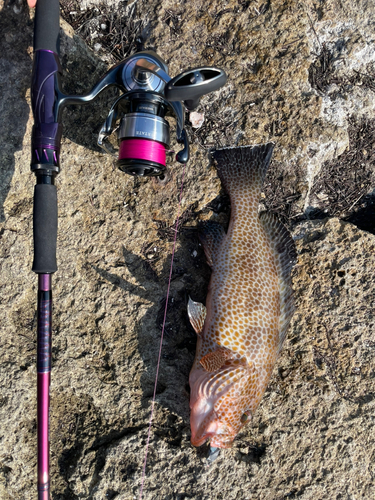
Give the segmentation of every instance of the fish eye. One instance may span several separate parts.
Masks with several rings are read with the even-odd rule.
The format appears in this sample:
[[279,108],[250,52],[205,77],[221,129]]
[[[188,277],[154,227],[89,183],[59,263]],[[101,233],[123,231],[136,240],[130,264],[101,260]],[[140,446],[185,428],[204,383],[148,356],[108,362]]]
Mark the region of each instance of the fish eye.
[[241,423],[243,423],[247,422],[248,418],[248,416],[245,412],[241,417]]

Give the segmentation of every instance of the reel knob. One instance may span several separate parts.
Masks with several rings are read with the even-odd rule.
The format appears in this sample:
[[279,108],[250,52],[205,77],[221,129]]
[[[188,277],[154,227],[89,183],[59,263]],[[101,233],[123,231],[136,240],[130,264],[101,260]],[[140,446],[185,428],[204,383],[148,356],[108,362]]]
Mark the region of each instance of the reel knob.
[[225,84],[227,80],[227,76],[223,70],[212,67],[203,67],[186,71],[178,75],[169,81],[166,85],[164,91],[166,99],[172,102],[175,101],[184,101],[186,108],[190,111],[194,110],[199,104],[199,99],[204,95],[213,91],[217,90]]

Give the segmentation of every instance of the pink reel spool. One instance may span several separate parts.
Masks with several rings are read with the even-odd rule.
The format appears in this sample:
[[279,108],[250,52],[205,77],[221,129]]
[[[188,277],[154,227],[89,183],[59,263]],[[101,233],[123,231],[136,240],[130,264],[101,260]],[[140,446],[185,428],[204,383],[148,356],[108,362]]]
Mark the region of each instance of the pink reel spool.
[[166,148],[164,144],[153,140],[136,138],[127,138],[122,140],[120,144],[118,164],[119,168],[129,174],[134,175],[139,175],[143,176],[148,175],[160,175],[166,170]]

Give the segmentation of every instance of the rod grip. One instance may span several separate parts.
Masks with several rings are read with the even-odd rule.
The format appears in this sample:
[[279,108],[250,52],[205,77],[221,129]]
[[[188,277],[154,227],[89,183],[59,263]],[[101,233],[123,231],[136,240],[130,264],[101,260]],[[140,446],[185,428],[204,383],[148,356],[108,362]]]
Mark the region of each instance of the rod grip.
[[34,258],[32,270],[36,273],[53,273],[57,271],[56,251],[57,239],[57,195],[56,186],[51,184],[36,184],[34,192],[33,232],[34,238]]
[[34,51],[42,49],[45,50],[49,50],[59,54],[59,0],[37,0],[35,16],[34,33]]

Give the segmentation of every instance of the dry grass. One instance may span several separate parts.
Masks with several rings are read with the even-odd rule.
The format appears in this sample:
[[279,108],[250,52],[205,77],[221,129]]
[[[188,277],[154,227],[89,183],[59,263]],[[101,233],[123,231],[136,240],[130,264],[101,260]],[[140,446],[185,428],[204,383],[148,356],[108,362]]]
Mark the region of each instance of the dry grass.
[[62,0],[60,3],[62,16],[74,29],[77,34],[95,51],[101,55],[105,54],[107,59],[115,61],[121,61],[135,51],[143,50],[143,38],[142,34],[145,27],[145,22],[137,18],[136,9],[136,3],[133,7],[127,8],[127,2],[119,1],[115,9],[109,6],[104,2],[95,7],[82,11],[78,0]]

